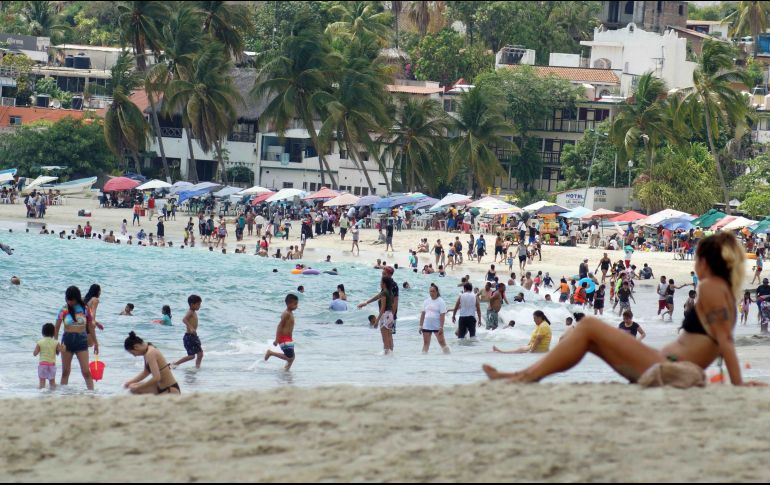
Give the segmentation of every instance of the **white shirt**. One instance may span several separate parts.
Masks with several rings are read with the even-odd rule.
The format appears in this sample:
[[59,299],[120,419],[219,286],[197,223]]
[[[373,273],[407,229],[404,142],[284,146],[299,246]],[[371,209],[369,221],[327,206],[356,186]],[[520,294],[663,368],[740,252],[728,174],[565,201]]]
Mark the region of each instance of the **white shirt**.
[[476,315],[476,303],[477,297],[471,292],[465,292],[460,295],[459,299],[460,303],[459,313],[459,317],[472,317]]
[[659,300],[665,300],[666,298],[666,292],[668,287],[668,283],[660,283],[658,287],[658,290]]
[[428,296],[424,302],[424,306],[423,310],[425,313],[423,328],[425,330],[440,330],[441,327],[440,322],[440,315],[447,313],[447,308],[443,298],[439,297],[435,300]]

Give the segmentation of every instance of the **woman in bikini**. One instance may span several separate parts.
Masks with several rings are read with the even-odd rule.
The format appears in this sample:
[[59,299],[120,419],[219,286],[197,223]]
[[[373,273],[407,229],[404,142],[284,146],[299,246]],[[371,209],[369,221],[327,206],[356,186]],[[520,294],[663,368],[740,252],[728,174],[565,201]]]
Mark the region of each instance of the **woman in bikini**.
[[95,331],[94,327],[104,330],[104,326],[97,320],[97,311],[100,303],[101,289],[100,285],[94,283],[89,289],[84,298],[84,300],[91,314],[92,320],[92,326],[89,327],[88,332],[88,341],[89,347],[93,347],[95,342]]
[[[135,357],[144,357],[145,365],[144,370],[134,378],[128,381],[123,385],[133,394],[181,394],[180,388],[170,369],[170,365],[160,351],[150,343],[146,343],[132,331],[124,342],[125,350]],[[148,376],[152,376],[150,380],[143,382]]]
[[696,253],[695,268],[700,280],[695,310],[685,314],[682,331],[676,341],[659,350],[646,346],[627,333],[609,326],[597,318],[587,317],[564,339],[568,344],[558,346],[537,363],[521,371],[513,373],[503,373],[486,364],[483,369],[491,380],[503,379],[512,382],[537,382],[550,375],[568,370],[576,365],[590,352],[601,358],[617,372],[632,383],[636,383],[645,372],[655,365],[667,362],[691,362],[705,370],[719,357],[723,359],[733,385],[765,385],[761,383],[744,381],[733,341],[733,332],[737,319],[737,300],[744,283],[745,251],[733,235],[726,232],[701,240]]

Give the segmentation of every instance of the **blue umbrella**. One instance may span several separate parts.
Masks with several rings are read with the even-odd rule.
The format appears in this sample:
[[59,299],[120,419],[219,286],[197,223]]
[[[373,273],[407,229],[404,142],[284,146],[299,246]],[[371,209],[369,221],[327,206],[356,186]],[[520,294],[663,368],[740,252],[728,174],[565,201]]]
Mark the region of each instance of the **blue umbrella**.
[[413,207],[415,210],[433,206],[435,204],[438,202],[438,199],[428,197],[418,201]]
[[691,221],[685,218],[671,218],[660,222],[659,225],[666,229],[674,231],[677,230],[688,230],[696,228]]
[[365,196],[360,198],[358,202],[353,206],[355,207],[362,207],[376,204],[378,202],[381,200],[381,197],[375,195],[371,195],[369,196]]

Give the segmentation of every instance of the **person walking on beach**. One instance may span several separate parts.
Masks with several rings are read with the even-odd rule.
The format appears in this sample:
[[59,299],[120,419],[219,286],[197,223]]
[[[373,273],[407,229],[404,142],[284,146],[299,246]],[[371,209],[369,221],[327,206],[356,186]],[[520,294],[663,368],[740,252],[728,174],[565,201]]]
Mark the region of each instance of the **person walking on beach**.
[[97,320],[97,313],[100,302],[101,288],[99,284],[92,284],[84,298],[84,300],[90,312],[92,321],[91,327],[88,330],[88,337],[89,347],[93,347],[95,343],[96,339],[95,329],[104,330],[104,326]]
[[263,360],[267,361],[273,357],[286,361],[287,363],[284,369],[289,372],[295,360],[295,352],[293,338],[293,333],[295,322],[293,313],[298,307],[298,297],[293,294],[288,294],[285,298],[286,309],[282,314],[276,332],[276,337],[273,346],[280,346],[281,354],[268,349]]
[[155,213],[155,199],[154,195],[150,195],[150,196],[147,202],[147,208],[148,220],[152,221],[152,218]]
[[594,295],[593,307],[594,305],[594,315],[603,315],[603,311],[605,304],[605,298],[606,286],[602,283]]
[[55,326],[50,323],[45,323],[42,328],[42,334],[43,338],[37,342],[33,356],[39,356],[38,372],[39,382],[39,389],[44,389],[48,380],[50,390],[56,389],[56,356],[60,354],[61,347],[55,338]]
[[359,239],[360,233],[357,224],[353,224],[351,228],[352,245],[351,250],[352,254],[356,249],[357,251],[356,255],[360,255]]
[[431,284],[429,291],[429,297],[425,299],[420,317],[419,331],[423,338],[423,353],[427,354],[429,350],[431,342],[431,335],[435,333],[438,342],[445,354],[451,353],[445,341],[444,327],[447,310],[446,303],[440,295],[439,289],[435,284]]
[[695,311],[686,313],[678,339],[659,351],[647,346],[622,330],[612,328],[595,317],[586,317],[565,340],[569,345],[559,345],[538,362],[521,371],[512,373],[499,372],[494,367],[487,365],[482,369],[491,380],[503,379],[512,382],[537,382],[550,375],[568,370],[578,364],[588,352],[595,354],[631,383],[635,383],[647,372],[659,365],[669,367],[670,372],[661,372],[661,377],[667,374],[687,372],[686,368],[678,363],[693,363],[703,371],[719,357],[723,359],[732,384],[736,386],[765,386],[767,384],[743,380],[733,338],[734,329],[737,319],[737,298],[742,290],[745,271],[745,258],[744,249],[732,234],[724,232],[701,240],[696,251],[695,266],[700,282]]
[[386,246],[385,251],[387,252],[389,246],[391,252],[395,252],[393,245],[393,239],[394,227],[392,221],[389,221],[386,227]]
[[503,302],[508,303],[505,297],[505,285],[501,283],[496,286],[495,290],[491,295],[489,299],[489,304],[486,315],[486,330],[496,330],[499,325],[499,313],[502,307]]
[[549,351],[552,338],[551,323],[544,313],[538,310],[533,313],[533,319],[536,326],[532,334],[528,345],[511,351],[504,351],[493,345],[493,352],[508,354],[531,353],[546,353]]
[[750,284],[754,285],[755,281],[759,283],[761,279],[761,274],[763,270],[763,258],[760,252],[756,252],[756,260],[754,270],[755,268],[754,276]]
[[520,240],[517,250],[518,255],[519,265],[520,271],[524,272],[527,263],[528,251],[526,246],[523,240]]
[[[619,304],[619,314],[626,310],[631,311],[630,300],[634,300],[634,304],[637,304],[632,294],[628,281],[623,281],[621,288],[617,292],[617,304]],[[614,305],[613,310],[614,312]]]
[[200,310],[202,303],[202,298],[197,295],[190,295],[188,299],[189,308],[183,319],[186,328],[186,332],[183,338],[183,343],[188,356],[183,358],[173,364],[172,368],[175,368],[194,359],[196,360],[196,368],[200,368],[204,354],[200,340],[197,334],[197,330],[199,325],[198,314],[196,313]]
[[[159,350],[149,342],[145,342],[132,331],[124,342],[124,349],[135,357],[143,357],[145,365],[142,372],[124,384],[124,388],[128,389],[132,394],[177,395],[181,394],[181,390],[171,370],[171,366]],[[146,377],[152,377],[146,381]]]
[[466,332],[470,338],[475,338],[477,325],[481,326],[482,318],[481,320],[480,300],[473,292],[473,287],[470,283],[466,281],[463,286],[463,292],[458,298],[453,311],[452,320],[455,324],[458,311],[459,309],[460,316],[456,336],[461,339],[465,338]]
[[141,226],[140,219],[140,215],[142,211],[142,207],[140,203],[141,202],[136,201],[133,207],[133,214],[132,227],[136,224],[140,226]]
[[599,261],[599,265],[594,273],[598,273],[598,270],[601,269],[602,275],[601,283],[604,284],[606,280],[607,273],[612,263],[610,258],[609,258],[607,253],[605,251],[603,258]]
[[657,288],[658,300],[658,310],[657,315],[660,316],[662,311],[663,313],[666,309],[666,294],[668,287],[665,276],[661,276],[659,284]]
[[[57,340],[62,324],[64,328],[64,333],[61,341],[62,345],[62,368],[61,385],[67,385],[69,378],[73,356],[77,357],[83,377],[89,390],[94,390],[94,385],[89,368],[88,337],[89,327],[93,322],[91,314],[82,298],[79,288],[72,286],[65,291],[65,305],[60,311],[55,326],[55,336]],[[94,353],[99,354],[99,343],[94,334]]]
[[483,235],[482,233],[476,241],[476,251],[479,265],[481,263],[481,259],[482,259],[486,252],[486,242]]

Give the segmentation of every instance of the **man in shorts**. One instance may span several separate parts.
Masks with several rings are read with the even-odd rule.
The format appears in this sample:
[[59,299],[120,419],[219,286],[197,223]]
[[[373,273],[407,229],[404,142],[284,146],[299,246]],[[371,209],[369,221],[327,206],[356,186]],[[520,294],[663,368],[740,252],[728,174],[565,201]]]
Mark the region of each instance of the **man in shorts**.
[[459,309],[460,315],[458,328],[456,332],[457,337],[461,339],[465,338],[466,332],[470,338],[474,338],[476,333],[476,326],[481,324],[481,315],[479,298],[474,294],[472,285],[466,281],[463,286],[463,292],[458,298],[453,311],[452,321],[456,323],[456,316]]

